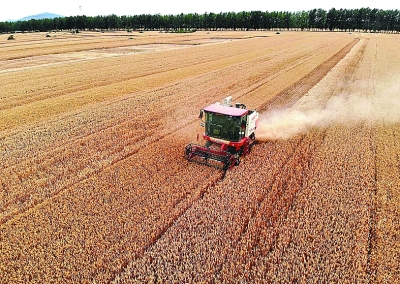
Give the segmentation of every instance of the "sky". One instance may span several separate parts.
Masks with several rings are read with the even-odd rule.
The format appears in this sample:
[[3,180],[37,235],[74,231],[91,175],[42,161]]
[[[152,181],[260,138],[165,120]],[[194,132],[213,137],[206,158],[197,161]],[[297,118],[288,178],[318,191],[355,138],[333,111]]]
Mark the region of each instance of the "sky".
[[304,1],[296,0],[276,0],[272,1],[262,0],[231,0],[227,1],[209,0],[118,0],[37,0],[11,0],[2,5],[0,9],[0,21],[17,20],[27,16],[35,15],[47,12],[63,16],[67,16],[84,15],[88,16],[107,15],[114,14],[118,16],[127,15],[152,14],[159,14],[164,15],[185,13],[183,14],[193,13],[204,14],[205,12],[210,13],[252,11],[256,10],[265,11],[307,11],[316,8],[321,8],[327,10],[334,8],[338,9],[342,8],[351,9],[361,8],[365,7],[391,10],[400,9],[400,5],[396,5],[396,1],[390,0],[382,0],[378,1],[374,0],[353,1],[349,0],[308,0]]

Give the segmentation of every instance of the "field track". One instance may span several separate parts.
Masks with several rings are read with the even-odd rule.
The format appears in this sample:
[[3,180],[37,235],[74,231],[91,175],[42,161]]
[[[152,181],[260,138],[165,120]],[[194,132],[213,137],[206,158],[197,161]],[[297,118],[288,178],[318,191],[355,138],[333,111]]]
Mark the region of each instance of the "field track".
[[[398,52],[400,41],[397,35],[349,33],[283,32],[279,35],[271,32],[200,32],[180,35],[154,32],[134,33],[119,32],[99,33],[84,32],[79,34],[18,34],[15,41],[6,41],[7,35],[0,36],[0,155],[0,283],[64,282],[222,282],[343,283],[395,283],[400,281],[399,236],[400,158],[398,101],[400,57]],[[265,115],[278,111],[325,114],[335,102],[341,102],[323,125],[319,123],[285,139],[274,139],[261,135],[253,152],[242,163],[225,174],[218,170],[183,160],[183,148],[202,131],[197,118],[200,109],[228,95]]]

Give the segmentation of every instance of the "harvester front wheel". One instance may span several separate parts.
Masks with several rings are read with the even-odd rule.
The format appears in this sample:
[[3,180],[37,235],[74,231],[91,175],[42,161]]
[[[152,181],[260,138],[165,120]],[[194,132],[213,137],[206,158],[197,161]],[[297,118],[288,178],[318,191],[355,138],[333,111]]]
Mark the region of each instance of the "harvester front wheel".
[[240,163],[240,156],[238,153],[236,156],[235,162],[235,166],[238,166]]
[[249,142],[247,152],[248,155],[251,151],[255,143],[255,135],[256,134],[252,133],[249,138],[253,141],[249,141],[248,144]]
[[224,163],[223,170],[226,171],[231,167],[231,160],[229,159]]

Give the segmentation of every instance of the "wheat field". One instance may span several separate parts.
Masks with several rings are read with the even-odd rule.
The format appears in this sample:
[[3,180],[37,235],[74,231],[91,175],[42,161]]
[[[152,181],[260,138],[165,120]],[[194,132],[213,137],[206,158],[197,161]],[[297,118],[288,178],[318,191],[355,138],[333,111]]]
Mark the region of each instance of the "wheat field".
[[[200,31],[188,34],[120,32],[49,33],[17,34],[14,41],[7,41],[7,35],[0,35],[0,267],[0,283],[185,283],[276,283],[395,283],[400,281],[400,142],[399,85],[400,35],[327,32],[283,32],[279,34],[263,31]],[[213,168],[188,162],[183,157],[184,145],[193,142],[202,131],[197,117],[200,109],[229,95],[261,113],[259,127],[256,131],[257,144],[240,165],[225,173]]]

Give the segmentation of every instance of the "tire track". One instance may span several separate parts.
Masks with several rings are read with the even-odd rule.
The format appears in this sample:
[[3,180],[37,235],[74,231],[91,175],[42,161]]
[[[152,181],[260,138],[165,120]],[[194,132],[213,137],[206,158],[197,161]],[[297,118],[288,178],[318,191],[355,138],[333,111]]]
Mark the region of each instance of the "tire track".
[[[245,229],[236,243],[232,248],[232,251],[228,254],[230,258],[225,259],[215,277],[221,281],[224,282],[233,277],[232,273],[236,274],[237,279],[241,279],[240,274],[251,270],[255,264],[255,259],[261,254],[272,253],[275,249],[275,244],[280,236],[280,231],[276,232],[266,248],[260,243],[265,231],[274,229],[276,223],[286,219],[289,211],[293,205],[296,196],[305,186],[313,157],[319,150],[323,142],[323,132],[304,136],[299,138],[297,142],[292,149],[292,153],[285,163],[278,167],[282,170],[277,172],[273,177],[273,182],[269,188],[258,202],[258,205],[245,225]],[[230,264],[237,262],[237,271],[230,271]],[[243,262],[242,254],[247,255],[247,259]]]

